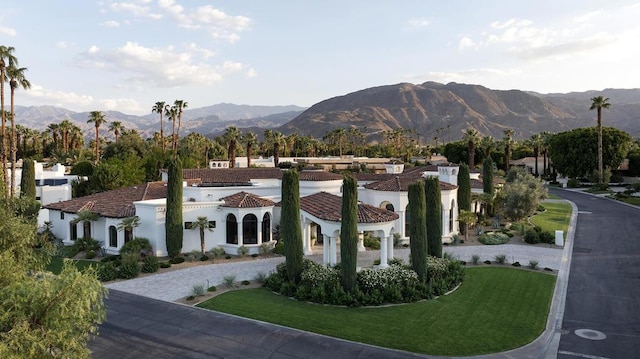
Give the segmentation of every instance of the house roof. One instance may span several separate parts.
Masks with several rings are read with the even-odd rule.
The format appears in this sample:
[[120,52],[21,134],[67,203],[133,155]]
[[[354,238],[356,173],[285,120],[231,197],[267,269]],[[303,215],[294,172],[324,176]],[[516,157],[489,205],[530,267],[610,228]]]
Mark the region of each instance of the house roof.
[[[342,203],[342,197],[324,192],[320,192],[300,198],[300,209],[320,219],[339,223],[342,219],[341,213]],[[399,218],[399,215],[391,211],[358,202],[358,223],[373,223],[390,222]]]
[[221,198],[225,203],[220,207],[243,208],[253,208],[274,206],[274,202],[268,199],[265,199],[256,195],[242,191],[238,193],[225,197]]
[[137,201],[166,198],[166,182],[150,182],[135,186],[107,191],[65,201],[53,203],[43,206],[43,208],[60,211],[68,213],[76,213],[82,210],[89,210],[103,217],[120,218],[130,217],[135,215],[135,207],[132,202]]
[[326,181],[339,180],[343,180],[343,175],[335,173],[323,171],[324,170],[304,170],[299,173],[299,181]]
[[[409,184],[421,179],[424,172],[430,170],[430,166],[423,166],[419,167],[415,167],[403,173],[386,180],[371,183],[364,186],[365,188],[379,191],[398,192],[404,192],[408,191]],[[449,190],[456,189],[457,186],[441,181],[439,182],[441,190]]]
[[206,184],[244,184],[248,183],[252,180],[261,179],[281,179],[283,171],[278,168],[225,168],[215,169],[206,168],[202,169],[183,169],[183,179],[186,181],[191,180],[195,183]]

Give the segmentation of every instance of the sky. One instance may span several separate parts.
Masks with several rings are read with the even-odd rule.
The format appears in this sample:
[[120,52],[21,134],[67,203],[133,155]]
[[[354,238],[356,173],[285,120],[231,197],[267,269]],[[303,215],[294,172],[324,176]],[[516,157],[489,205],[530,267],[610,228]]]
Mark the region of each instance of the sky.
[[0,45],[11,46],[32,85],[30,90],[18,89],[16,104],[26,106],[53,105],[80,112],[114,110],[136,115],[149,114],[156,101],[171,103],[178,98],[187,102],[190,109],[221,103],[256,105],[295,105],[307,107],[326,99],[371,87],[405,82],[419,84],[428,81],[478,84],[493,89],[517,89],[545,93],[640,87],[640,72],[637,68],[640,56],[640,1],[549,0],[434,1],[428,0],[383,1],[379,0],[259,0],[227,1],[131,0],[126,1],[58,0],[0,0]]

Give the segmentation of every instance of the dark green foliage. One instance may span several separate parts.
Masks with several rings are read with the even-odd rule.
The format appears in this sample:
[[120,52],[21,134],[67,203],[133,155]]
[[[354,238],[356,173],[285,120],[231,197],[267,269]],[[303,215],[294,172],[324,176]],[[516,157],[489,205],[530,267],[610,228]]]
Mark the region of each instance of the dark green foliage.
[[369,232],[368,232],[364,234],[363,243],[366,248],[370,248],[374,250],[379,250],[381,245],[379,237],[375,237],[371,236]]
[[105,262],[109,262],[120,261],[121,260],[121,256],[119,255],[108,255],[100,260],[100,262],[107,263]]
[[119,277],[125,279],[130,279],[134,278],[138,276],[141,270],[140,265],[138,261],[138,256],[135,254],[123,254],[122,257],[122,263],[119,269]]
[[135,237],[135,238],[126,243],[122,246],[120,250],[120,254],[128,253],[132,253],[140,255],[148,252],[152,250],[149,240],[146,238],[139,237]]
[[168,262],[168,263],[173,264],[179,264],[185,262],[185,259],[182,257],[172,257]]
[[160,268],[169,268],[171,267],[171,263],[167,262],[160,262],[159,265]]
[[74,175],[83,176],[89,176],[93,175],[94,169],[94,167],[92,163],[88,161],[82,161],[73,166],[70,172],[70,174]]
[[358,236],[357,221],[358,208],[357,191],[357,182],[353,176],[346,174],[343,181],[342,210],[342,216],[340,238],[341,276],[342,284],[346,291],[351,292],[355,289],[356,285],[357,249]]
[[[493,182],[494,176],[494,164],[492,158],[486,158],[483,162],[482,173],[483,179],[482,177],[483,183],[483,192],[491,196],[490,198],[493,198],[494,192],[494,186]],[[489,216],[493,216],[493,207],[491,199],[486,204],[487,212],[486,212]]]
[[22,172],[20,187],[20,197],[35,200],[36,198],[35,174],[34,161],[30,159],[26,159],[23,161]]
[[141,270],[145,273],[152,273],[157,272],[160,266],[160,264],[156,256],[146,256],[143,261]]
[[283,255],[285,254],[285,250],[284,241],[280,240],[276,243],[276,244],[274,248],[274,253],[277,254]]
[[427,234],[428,254],[435,257],[442,257],[442,214],[441,193],[439,181],[438,177],[432,176],[425,180],[426,210],[426,228]]
[[[549,156],[554,167],[558,172],[570,177],[577,177],[586,176],[597,170],[598,163],[597,148],[597,130],[594,126],[587,128],[580,128],[556,134],[551,137],[549,144]],[[603,167],[613,169],[618,167],[626,155],[632,140],[630,136],[626,132],[610,127],[603,127],[602,139],[603,147]]]
[[459,209],[464,210],[471,211],[471,190],[469,168],[466,164],[461,164],[459,167],[459,172],[457,178],[458,188],[458,192],[457,196],[458,204]]
[[280,226],[280,235],[285,244],[284,249],[286,260],[285,259],[288,279],[295,283],[299,282],[303,264],[303,249],[301,225],[300,221],[299,180],[298,172],[294,170],[288,170],[283,173],[282,186],[282,199],[281,203],[282,209],[282,213]]
[[11,198],[9,201],[5,202],[16,217],[19,217],[29,222],[33,222],[37,221],[38,216],[41,205],[39,201],[35,200],[35,198]]
[[628,158],[629,160],[628,171],[628,175],[634,177],[640,176],[640,149],[636,149],[629,152]]
[[428,253],[427,244],[427,227],[426,212],[425,185],[423,181],[417,181],[409,185],[408,192],[408,209],[411,220],[410,225],[410,252],[412,268],[417,274],[420,282],[425,283],[427,279],[427,265],[426,258]]
[[97,266],[97,276],[100,281],[108,281],[115,280],[118,276],[118,272],[116,266],[113,261],[109,261],[99,266]]
[[181,162],[179,157],[173,156],[168,167],[167,195],[166,206],[165,234],[167,250],[170,257],[176,257],[181,251],[183,242],[182,195],[183,188],[182,187],[183,179]]

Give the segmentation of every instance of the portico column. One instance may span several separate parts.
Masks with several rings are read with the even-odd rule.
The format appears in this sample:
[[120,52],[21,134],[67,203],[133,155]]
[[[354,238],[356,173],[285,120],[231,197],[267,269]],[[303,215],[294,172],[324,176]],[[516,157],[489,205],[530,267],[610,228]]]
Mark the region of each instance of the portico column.
[[335,266],[337,262],[337,254],[336,243],[337,237],[333,236],[335,237],[329,237],[330,243],[330,250],[329,248],[330,254],[330,264],[331,266]]
[[360,231],[359,233],[358,231],[358,252],[362,252],[366,251],[364,244],[364,232]]
[[325,266],[329,263],[329,259],[330,255],[329,256],[330,237],[328,236],[323,234],[323,265],[325,265]]
[[388,267],[388,263],[387,242],[388,242],[387,237],[382,236],[381,239],[380,261],[380,263],[379,268],[384,268]]
[[263,242],[262,239],[262,228],[263,222],[261,219],[259,222],[258,220],[258,225],[256,229],[257,233],[257,244],[261,244]]
[[303,227],[303,245],[304,249],[303,251],[304,255],[309,255],[313,254],[311,247],[310,234],[310,226],[308,222],[307,221],[303,221],[302,223]]
[[393,259],[394,257],[394,239],[393,234],[390,234],[387,240],[387,251],[388,259]]
[[242,246],[244,241],[243,240],[243,222],[237,222],[238,232],[238,247]]

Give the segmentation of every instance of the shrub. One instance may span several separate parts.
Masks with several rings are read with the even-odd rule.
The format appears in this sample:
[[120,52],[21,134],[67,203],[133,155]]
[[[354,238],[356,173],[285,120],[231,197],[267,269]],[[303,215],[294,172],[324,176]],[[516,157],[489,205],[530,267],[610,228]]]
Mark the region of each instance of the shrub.
[[160,262],[159,265],[160,268],[169,268],[171,267],[171,263],[169,262]]
[[116,267],[113,261],[109,262],[107,262],[97,267],[97,276],[100,281],[110,281],[115,280],[118,276],[118,272]]
[[223,281],[227,287],[232,288],[236,287],[236,276],[234,275],[228,275],[223,278]]
[[531,269],[535,270],[539,268],[538,267],[539,262],[536,260],[530,260],[529,263],[528,267]]
[[500,254],[495,256],[495,259],[498,264],[505,264],[507,259],[507,256],[503,254]]
[[258,256],[259,255],[255,253],[250,256],[253,258],[257,258]]
[[285,241],[281,240],[277,242],[274,248],[274,253],[281,255],[284,255],[284,242]]
[[250,283],[250,281],[248,280],[244,280],[240,283],[243,285],[249,285]]
[[88,250],[85,254],[85,258],[87,259],[91,259],[95,258],[97,254],[96,253],[94,250]]
[[225,250],[221,247],[215,247],[209,252],[211,252],[213,257],[216,258],[220,258],[226,255],[226,254]]
[[140,237],[135,237],[135,238],[126,243],[122,246],[120,250],[120,254],[129,253],[133,253],[139,256],[145,255],[153,250],[148,239]]
[[517,261],[513,263],[512,262],[512,266],[517,267],[521,267],[521,264]]
[[479,242],[486,245],[497,245],[506,243],[509,239],[509,238],[506,234],[499,232],[486,232],[479,237]]
[[239,257],[243,257],[248,254],[249,249],[244,245],[243,245],[237,248],[237,254]]
[[168,263],[169,262],[171,264],[179,264],[185,262],[185,259],[182,257],[176,257],[169,259]]
[[225,259],[228,259],[226,260],[233,258],[229,255],[227,255],[226,254]]
[[205,255],[201,255],[200,260],[201,261],[205,261],[209,260],[209,257]]
[[122,263],[119,270],[119,276],[124,279],[131,279],[137,277],[139,274],[141,269],[138,261],[139,257],[138,254],[132,253],[126,253],[122,255]]
[[259,253],[263,255],[269,254],[272,250],[272,244],[270,243],[262,243],[259,248]]
[[365,247],[370,248],[374,250],[379,250],[380,248],[380,238],[378,237],[373,237],[369,234],[367,232],[364,236],[363,243]]
[[110,255],[101,259],[100,262],[106,263],[107,262],[120,261],[121,258],[120,255]]
[[540,233],[534,229],[532,230],[528,230],[524,236],[525,243],[534,244],[540,243]]
[[567,187],[571,188],[575,188],[580,187],[580,183],[577,179],[573,178],[572,178],[567,181]]
[[205,291],[205,289],[204,285],[200,284],[198,285],[194,285],[192,288],[192,296],[194,296],[195,297],[204,295]]
[[480,256],[478,255],[472,255],[472,261],[474,265],[478,265],[479,264]]
[[196,250],[192,250],[192,251],[185,255],[185,257],[188,262],[192,262],[200,259],[202,255],[200,251]]
[[160,264],[156,256],[146,256],[143,261],[141,270],[145,273],[153,273],[157,272],[160,266]]
[[195,296],[191,295],[186,298],[187,301],[191,301],[195,300]]
[[488,265],[492,264],[493,263],[489,260],[484,260],[486,261],[482,262]]
[[552,271],[554,270],[548,267],[546,267],[542,270],[547,271],[553,272]]
[[543,243],[550,244],[554,244],[555,242],[555,235],[548,231],[543,231],[539,233],[540,242]]
[[213,292],[217,291],[217,287],[215,286],[211,286],[208,288],[207,289],[208,292]]
[[100,249],[103,243],[99,241],[92,238],[88,238],[80,237],[75,240],[74,246],[76,246],[78,251],[86,251],[93,250],[95,251]]
[[264,283],[266,278],[266,274],[264,272],[260,271],[259,270],[256,274],[256,275],[254,278],[255,281],[259,283]]

